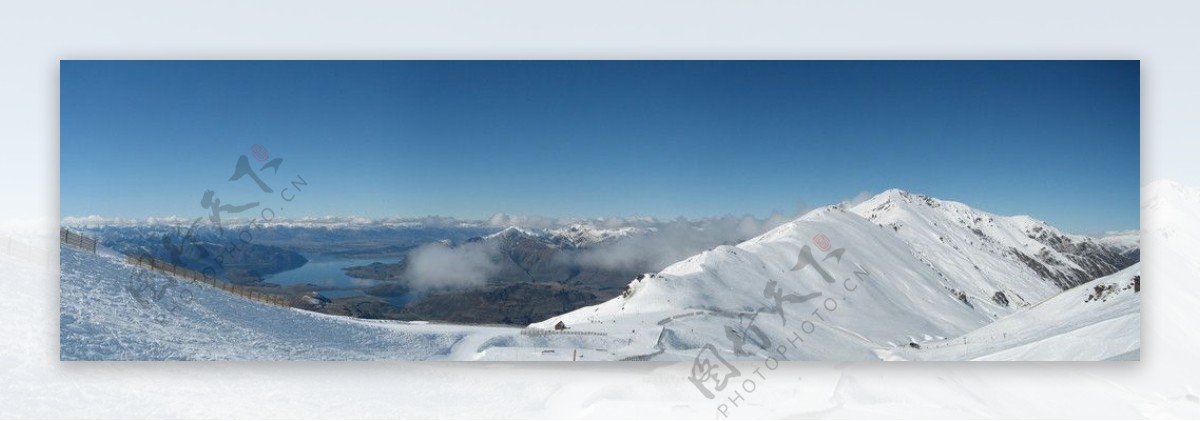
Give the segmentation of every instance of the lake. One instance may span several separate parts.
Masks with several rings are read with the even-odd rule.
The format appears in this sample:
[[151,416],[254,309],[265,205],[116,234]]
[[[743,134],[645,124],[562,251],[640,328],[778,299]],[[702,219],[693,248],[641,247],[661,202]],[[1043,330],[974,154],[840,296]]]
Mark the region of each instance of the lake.
[[[343,268],[368,265],[375,262],[386,263],[394,263],[400,259],[362,259],[315,255],[311,256],[305,255],[309,262],[298,268],[263,277],[266,282],[279,284],[284,286],[308,284],[316,285],[321,294],[329,298],[340,298],[366,295],[363,290],[383,282],[376,280],[355,278],[346,274]],[[413,299],[413,293],[394,297],[380,297],[397,306],[402,307]]]

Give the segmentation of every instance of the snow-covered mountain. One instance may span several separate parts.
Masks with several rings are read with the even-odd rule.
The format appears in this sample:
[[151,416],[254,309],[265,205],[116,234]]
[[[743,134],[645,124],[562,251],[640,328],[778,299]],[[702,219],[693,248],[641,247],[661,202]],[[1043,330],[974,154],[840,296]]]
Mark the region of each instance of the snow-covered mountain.
[[1013,314],[960,337],[923,343],[920,350],[905,346],[883,354],[887,359],[956,360],[996,360],[1051,361],[1069,360],[1088,361],[1112,359],[1139,359],[1141,340],[1141,301],[1140,286],[1141,264],[1139,263],[1113,274],[1090,281],[1041,302],[1024,311]]
[[[1031,289],[1041,296],[1054,290],[1045,290],[1045,283],[1037,280],[1049,280],[1061,290],[1072,287],[1131,265],[1138,260],[1122,254],[1136,247],[1127,243],[1107,242],[1092,237],[1064,233],[1042,221],[1026,216],[1005,217],[974,209],[962,203],[942,200],[894,189],[887,191],[851,208],[852,212],[873,222],[887,226],[912,247],[917,258],[937,268],[940,273],[956,273],[956,281],[978,293],[984,290],[1001,291],[1008,285],[1017,284],[1017,291]],[[1007,275],[1007,279],[996,279],[996,273]],[[1014,267],[1013,262],[1026,266],[1026,270]],[[1018,301],[1027,302],[1024,297],[1016,297]]]
[[1135,263],[1091,237],[1067,234],[1031,217],[1001,217],[957,203],[891,189],[856,206],[836,205],[820,209],[741,244],[716,248],[635,280],[622,296],[596,306],[586,307],[535,325],[548,330],[560,321],[573,329],[604,332],[636,332],[623,352],[643,358],[684,358],[709,344],[732,355],[769,355],[775,348],[747,344],[791,340],[789,359],[847,360],[876,359],[889,349],[958,337],[1062,293],[1064,289],[1113,273]]
[[515,226],[510,226],[497,232],[476,238],[470,239],[467,241],[492,241],[496,242],[509,241],[524,241],[526,240],[535,241],[546,244],[548,247],[554,244],[532,230]]
[[554,243],[575,248],[581,248],[618,239],[645,232],[645,229],[634,227],[623,227],[612,229],[600,228],[592,225],[576,223],[563,227],[548,229],[544,232]]

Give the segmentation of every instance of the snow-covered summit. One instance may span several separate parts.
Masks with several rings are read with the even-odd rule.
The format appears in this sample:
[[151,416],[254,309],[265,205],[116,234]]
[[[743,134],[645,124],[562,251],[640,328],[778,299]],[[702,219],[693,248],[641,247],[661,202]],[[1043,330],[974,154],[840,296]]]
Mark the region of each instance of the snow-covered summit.
[[481,237],[487,241],[532,241],[558,248],[582,248],[615,240],[632,235],[644,233],[648,230],[636,227],[602,228],[587,224],[578,223],[558,228],[533,229],[517,226],[511,226],[492,234]]
[[[1012,261],[1022,264],[1041,278],[1051,280],[1061,290],[1116,271],[1137,261],[1121,254],[1128,248],[1112,247],[1096,238],[1063,232],[1045,222],[1026,215],[1001,216],[973,208],[965,204],[892,189],[850,208],[850,211],[878,224],[889,227],[914,248],[917,257],[937,266],[954,266],[968,261],[975,271],[962,271],[975,281],[995,285],[986,274],[994,269],[1007,268]],[[938,267],[944,270],[955,269],[948,267]],[[993,267],[998,261],[1001,268]]]

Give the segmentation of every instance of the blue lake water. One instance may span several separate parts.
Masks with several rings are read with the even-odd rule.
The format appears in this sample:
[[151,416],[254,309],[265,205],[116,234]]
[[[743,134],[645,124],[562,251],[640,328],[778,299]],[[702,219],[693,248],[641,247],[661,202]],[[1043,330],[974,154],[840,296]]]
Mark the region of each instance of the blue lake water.
[[[292,285],[311,284],[316,285],[321,294],[329,298],[339,298],[366,295],[362,290],[383,282],[375,280],[355,278],[346,274],[344,268],[368,265],[375,262],[386,263],[395,263],[398,259],[358,259],[321,256],[304,256],[310,260],[302,267],[264,277],[264,281],[284,285]],[[413,294],[406,294],[401,296],[391,297],[382,297],[392,304],[402,307],[414,298]]]

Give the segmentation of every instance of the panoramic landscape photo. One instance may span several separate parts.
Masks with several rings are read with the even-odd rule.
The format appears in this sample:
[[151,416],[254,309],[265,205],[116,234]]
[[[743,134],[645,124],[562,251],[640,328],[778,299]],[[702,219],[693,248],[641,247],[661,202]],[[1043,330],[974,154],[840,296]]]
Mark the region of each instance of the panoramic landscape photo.
[[62,61],[61,70],[60,151],[61,219],[60,358],[64,360],[364,360],[691,361],[698,389],[729,379],[733,360],[912,361],[1091,361],[1140,359],[1140,64],[1136,61]]

